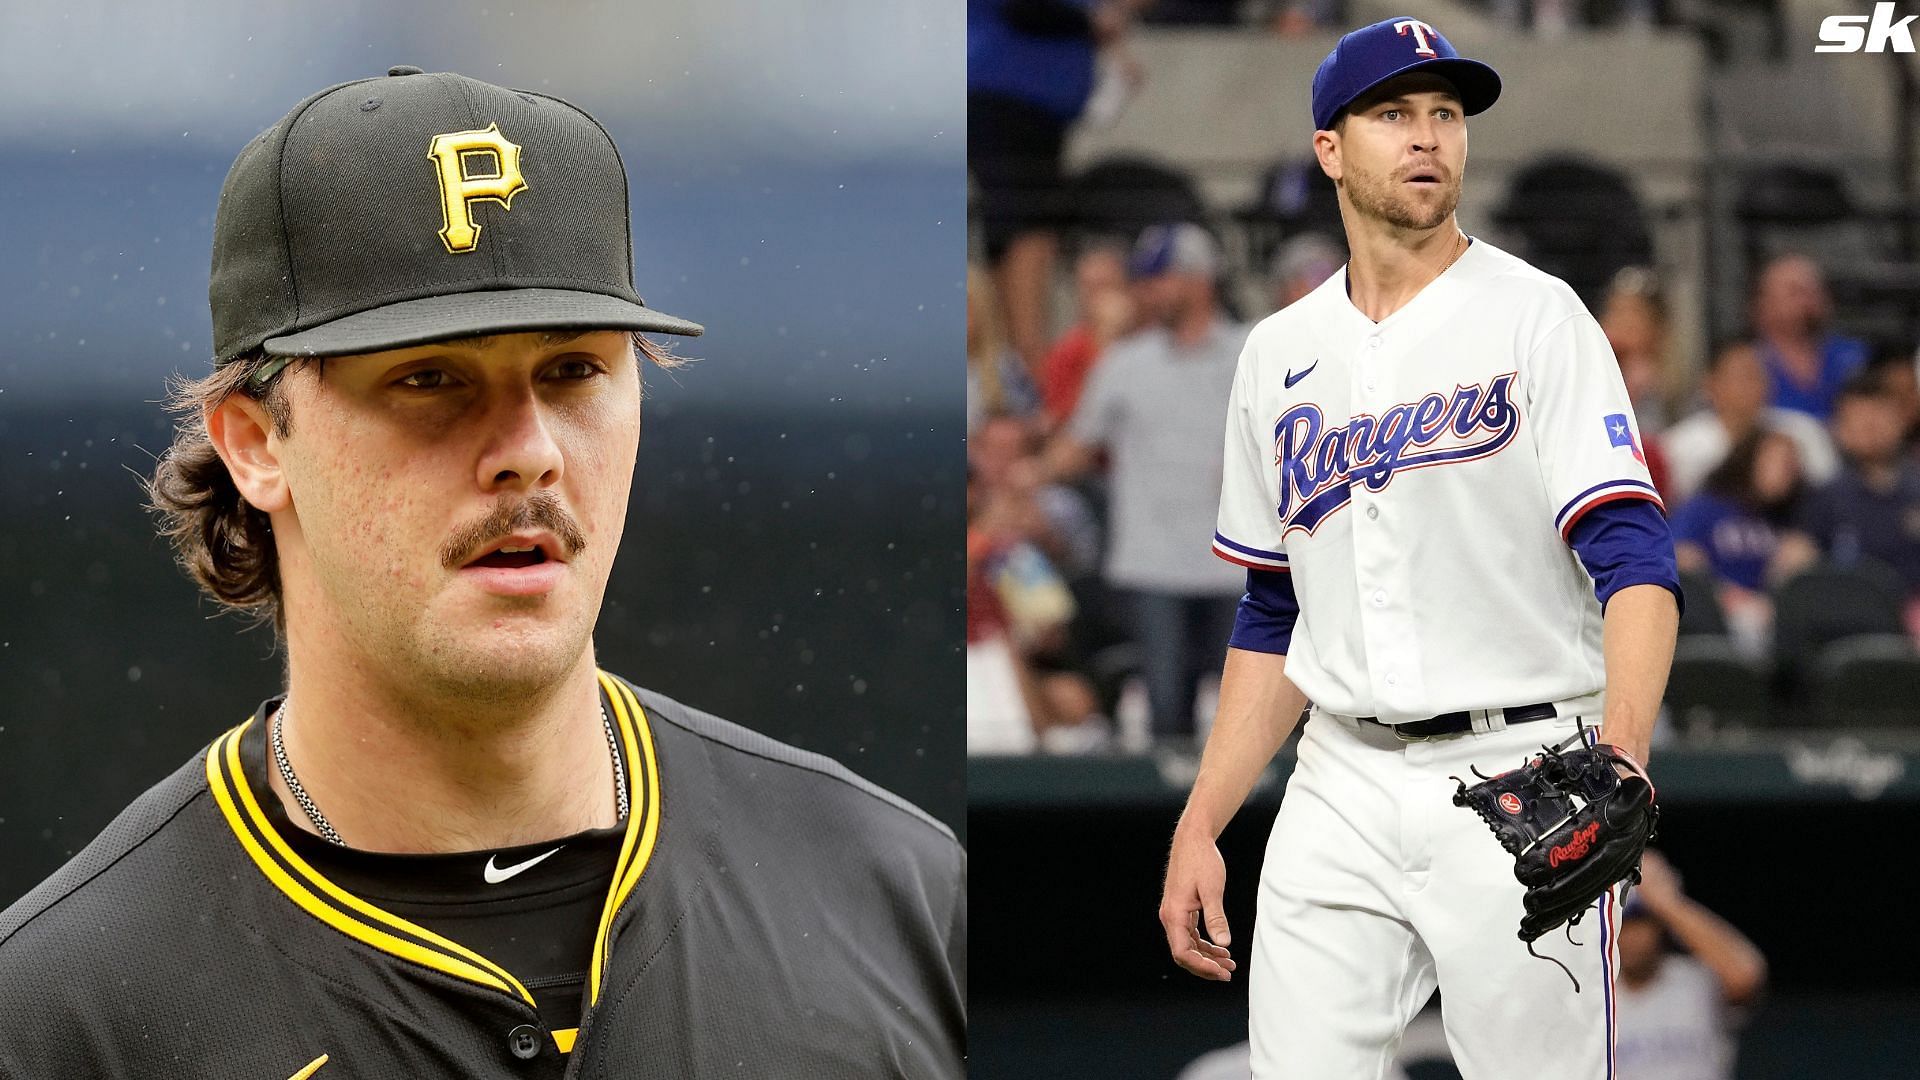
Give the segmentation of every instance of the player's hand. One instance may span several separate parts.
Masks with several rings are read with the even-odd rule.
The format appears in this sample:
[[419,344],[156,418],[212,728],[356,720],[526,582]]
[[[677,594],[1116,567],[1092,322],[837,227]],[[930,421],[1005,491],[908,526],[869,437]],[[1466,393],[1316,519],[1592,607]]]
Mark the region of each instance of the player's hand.
[[1229,953],[1230,933],[1222,902],[1226,877],[1225,864],[1216,844],[1202,831],[1181,827],[1175,831],[1159,915],[1173,961],[1194,975],[1216,981],[1229,981],[1237,965]]

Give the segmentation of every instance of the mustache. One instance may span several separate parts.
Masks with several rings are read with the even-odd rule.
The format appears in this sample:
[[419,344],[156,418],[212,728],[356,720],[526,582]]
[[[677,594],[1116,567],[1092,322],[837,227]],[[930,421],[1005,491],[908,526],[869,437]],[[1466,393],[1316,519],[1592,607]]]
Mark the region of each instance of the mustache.
[[517,532],[542,529],[553,533],[563,546],[565,557],[570,560],[587,547],[587,539],[583,530],[566,510],[557,494],[542,490],[516,503],[504,494],[486,517],[458,530],[441,551],[442,564],[449,569],[458,569],[471,553],[494,541]]

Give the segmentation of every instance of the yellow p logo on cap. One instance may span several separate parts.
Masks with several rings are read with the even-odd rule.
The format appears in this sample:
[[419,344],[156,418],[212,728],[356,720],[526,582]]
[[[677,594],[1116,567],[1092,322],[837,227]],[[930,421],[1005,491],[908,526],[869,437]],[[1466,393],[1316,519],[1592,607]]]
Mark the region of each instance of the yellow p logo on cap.
[[[506,140],[497,130],[497,124],[491,123],[487,128],[439,134],[432,139],[428,156],[434,161],[442,199],[443,227],[438,233],[450,254],[475,250],[482,228],[472,220],[471,203],[490,199],[510,211],[512,196],[527,187],[519,167],[521,147]],[[490,157],[491,169],[484,164]]]

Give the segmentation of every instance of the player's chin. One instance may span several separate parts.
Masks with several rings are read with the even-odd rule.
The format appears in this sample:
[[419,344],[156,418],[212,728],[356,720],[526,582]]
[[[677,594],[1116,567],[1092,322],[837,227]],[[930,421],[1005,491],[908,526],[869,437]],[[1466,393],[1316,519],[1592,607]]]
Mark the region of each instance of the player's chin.
[[1417,194],[1400,204],[1401,218],[1405,224],[1420,230],[1433,229],[1444,223],[1457,206],[1457,200],[1448,197],[1444,191],[1437,191],[1424,196]]
[[480,620],[466,619],[442,622],[424,632],[413,661],[420,674],[442,682],[465,686],[467,692],[482,700],[514,699],[546,687],[576,670],[591,647],[591,625],[579,625],[573,620],[561,621],[529,618],[497,617]]
[[580,598],[571,595],[563,599],[552,598],[506,602],[491,596],[441,609],[434,620],[433,636],[442,637],[450,654],[457,653],[461,663],[510,668],[521,666],[536,668],[545,666],[542,658],[574,654],[583,635],[590,635],[593,619]]

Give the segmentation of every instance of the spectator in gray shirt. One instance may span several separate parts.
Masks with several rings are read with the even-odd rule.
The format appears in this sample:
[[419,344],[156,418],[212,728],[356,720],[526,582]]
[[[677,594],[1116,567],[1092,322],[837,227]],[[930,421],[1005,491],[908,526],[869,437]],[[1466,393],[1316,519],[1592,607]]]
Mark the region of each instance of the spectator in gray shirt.
[[1057,479],[1079,476],[1093,468],[1103,450],[1109,463],[1108,548],[1103,569],[1106,583],[1125,594],[1139,644],[1156,735],[1193,734],[1197,680],[1221,663],[1244,582],[1243,574],[1209,555],[1221,477],[1228,396],[1248,328],[1229,321],[1220,309],[1215,282],[1220,269],[1219,250],[1208,232],[1194,224],[1150,227],[1140,238],[1128,267],[1147,328],[1113,345],[1094,370],[1071,419],[1047,450],[1048,468]]
[[1629,893],[1619,932],[1616,1060],[1620,1075],[1643,1080],[1728,1080],[1736,1074],[1734,1060],[1737,1029],[1767,983],[1767,964],[1761,951],[1734,926],[1684,893],[1680,877],[1660,853],[1650,849],[1643,855],[1641,883]]

